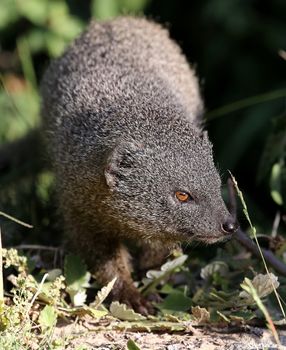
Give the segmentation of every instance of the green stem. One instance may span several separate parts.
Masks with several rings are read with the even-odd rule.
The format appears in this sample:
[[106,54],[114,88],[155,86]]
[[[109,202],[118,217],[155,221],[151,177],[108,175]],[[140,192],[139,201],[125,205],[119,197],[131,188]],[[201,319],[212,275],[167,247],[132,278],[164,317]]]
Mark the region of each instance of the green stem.
[[252,106],[258,104],[281,98],[286,97],[286,89],[281,89],[279,90],[273,91],[258,95],[257,95],[244,99],[231,103],[219,108],[215,109],[211,111],[206,114],[206,120],[208,121],[213,120],[220,117],[235,111]]
[[19,56],[25,79],[29,82],[34,91],[37,91],[37,80],[36,75],[33,64],[32,57],[30,49],[29,44],[26,38],[22,38],[17,41],[17,47]]
[[256,229],[253,225],[249,215],[247,206],[242,193],[238,186],[238,184],[236,180],[230,171],[229,171],[231,178],[239,198],[242,204],[243,211],[246,218],[250,226],[251,231],[258,249],[264,266],[267,274],[268,275],[271,282],[272,288],[278,303],[284,319],[286,318],[285,312],[281,302],[280,297],[276,289],[270,276],[270,273],[265,259],[261,248],[258,241],[256,233]]

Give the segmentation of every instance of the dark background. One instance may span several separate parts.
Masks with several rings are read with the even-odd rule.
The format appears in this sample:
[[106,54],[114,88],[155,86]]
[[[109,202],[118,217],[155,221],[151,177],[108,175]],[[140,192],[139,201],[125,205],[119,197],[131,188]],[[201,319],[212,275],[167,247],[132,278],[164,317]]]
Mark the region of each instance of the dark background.
[[[0,94],[0,145],[23,136],[39,123],[39,106],[38,85],[44,70],[51,58],[60,54],[64,48],[84,27],[90,18],[103,19],[125,14],[137,14],[146,16],[168,26],[172,37],[179,43],[190,62],[197,70],[206,107],[206,127],[214,144],[215,159],[225,182],[228,168],[235,175],[249,205],[251,217],[260,232],[269,234],[277,211],[282,213],[282,222],[278,229],[281,234],[286,231],[283,216],[285,212],[285,148],[286,121],[285,106],[286,87],[285,80],[285,61],[278,52],[286,48],[286,0],[247,0],[194,0],[95,0],[91,1],[61,0],[27,0],[20,2],[9,0],[0,0],[0,64],[2,87]],[[46,244],[58,244],[61,230],[55,208],[52,180],[52,175],[49,170],[35,165],[35,150],[31,149],[26,162],[0,172],[0,210],[32,223],[36,229],[30,231],[0,217],[4,240],[9,244],[39,240]],[[245,99],[257,96],[247,108],[241,108]],[[226,105],[239,101],[233,111],[226,113]],[[274,163],[279,165],[278,175],[272,172]],[[217,115],[211,113],[218,108]]]

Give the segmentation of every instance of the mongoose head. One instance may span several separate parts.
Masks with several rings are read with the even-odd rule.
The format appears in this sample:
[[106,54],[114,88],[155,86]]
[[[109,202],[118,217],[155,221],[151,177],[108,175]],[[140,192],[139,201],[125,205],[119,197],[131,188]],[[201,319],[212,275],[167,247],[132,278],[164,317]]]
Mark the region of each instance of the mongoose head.
[[[112,152],[108,160],[105,172],[105,178],[110,195],[108,197],[111,209],[116,211],[113,216],[130,229],[138,232],[138,236],[166,241],[190,241],[194,240],[206,243],[213,243],[227,239],[236,231],[237,225],[234,219],[227,210],[221,195],[221,180],[213,161],[212,146],[206,133],[192,128],[174,131],[180,125],[174,125],[170,135],[161,137],[160,130],[157,130],[157,139],[152,142],[141,140],[126,140],[119,143]],[[168,144],[159,144],[162,139],[169,140]]]

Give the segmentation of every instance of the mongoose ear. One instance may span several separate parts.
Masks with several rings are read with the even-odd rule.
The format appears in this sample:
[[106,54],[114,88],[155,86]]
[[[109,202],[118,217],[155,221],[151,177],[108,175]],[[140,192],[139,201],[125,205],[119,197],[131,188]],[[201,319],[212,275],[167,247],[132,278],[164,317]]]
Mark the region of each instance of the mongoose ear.
[[202,144],[209,145],[207,146],[212,148],[212,145],[209,140],[208,133],[206,130],[202,130],[204,131],[201,131],[200,137],[202,141]]
[[204,129],[201,133],[201,139],[204,141],[208,141],[208,132],[205,130]]
[[107,185],[111,188],[115,188],[119,181],[125,177],[123,176],[128,176],[131,172],[133,167],[134,167],[138,160],[138,156],[142,155],[144,149],[143,145],[138,143],[132,142],[122,142],[116,146],[111,153],[107,161],[107,164],[105,168],[105,177]]

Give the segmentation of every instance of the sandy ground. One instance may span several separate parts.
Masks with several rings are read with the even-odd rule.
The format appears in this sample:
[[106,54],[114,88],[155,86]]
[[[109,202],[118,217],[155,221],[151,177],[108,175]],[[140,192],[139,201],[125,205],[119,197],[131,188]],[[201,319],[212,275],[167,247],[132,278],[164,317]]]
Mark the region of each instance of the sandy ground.
[[197,349],[206,350],[243,350],[258,349],[265,350],[286,349],[286,331],[280,331],[279,335],[282,346],[278,347],[269,331],[265,329],[251,327],[245,332],[239,331],[232,333],[220,330],[219,332],[209,330],[202,328],[191,328],[187,331],[179,333],[153,333],[144,331],[140,332],[133,332],[121,330],[120,331],[104,329],[99,330],[91,324],[88,323],[84,324],[74,324],[66,326],[58,327],[55,332],[55,337],[66,338],[66,349],[76,349],[80,346],[82,346],[81,350],[102,349],[100,350],[112,350],[127,349],[127,343],[129,339],[134,340],[141,350],[193,350]]

